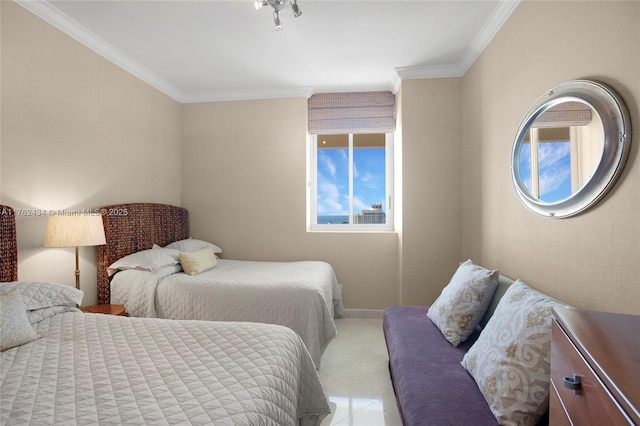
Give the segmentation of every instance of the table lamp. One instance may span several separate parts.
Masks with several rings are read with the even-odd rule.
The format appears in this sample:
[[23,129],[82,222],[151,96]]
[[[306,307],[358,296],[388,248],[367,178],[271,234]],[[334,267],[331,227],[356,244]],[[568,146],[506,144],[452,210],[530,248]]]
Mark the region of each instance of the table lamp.
[[75,247],[75,260],[76,264],[75,277],[76,288],[80,290],[79,252],[78,250],[79,246],[94,246],[106,244],[103,224],[101,215],[53,215],[48,217],[45,239],[45,247]]

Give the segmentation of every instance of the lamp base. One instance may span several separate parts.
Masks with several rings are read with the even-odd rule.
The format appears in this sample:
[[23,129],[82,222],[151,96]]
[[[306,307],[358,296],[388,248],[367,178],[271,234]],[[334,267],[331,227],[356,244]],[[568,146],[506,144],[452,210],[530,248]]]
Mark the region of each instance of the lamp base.
[[79,259],[79,248],[77,245],[75,248],[75,267],[76,265],[75,274],[75,281],[76,287],[79,291],[80,289],[80,280]]

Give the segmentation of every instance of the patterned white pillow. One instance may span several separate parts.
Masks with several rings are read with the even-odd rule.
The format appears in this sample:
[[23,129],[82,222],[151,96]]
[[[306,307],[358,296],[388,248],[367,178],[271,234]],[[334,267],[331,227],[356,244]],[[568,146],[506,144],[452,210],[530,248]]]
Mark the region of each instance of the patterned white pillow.
[[6,293],[0,294],[0,351],[4,351],[11,348],[27,343],[42,337],[36,333],[28,319],[25,306],[17,289],[14,289]]
[[207,246],[199,250],[188,252],[180,252],[180,261],[184,272],[190,275],[195,275],[210,269],[217,265],[217,259],[211,246]]
[[448,284],[437,299],[429,308],[427,315],[440,330],[445,338],[455,347],[468,338],[476,327],[487,309],[498,284],[499,270],[488,270],[475,264],[469,259],[460,265]]
[[566,305],[531,288],[521,281],[517,279],[507,290],[501,299],[494,313],[478,339],[465,355],[461,364],[474,378],[499,423],[503,425],[535,425],[548,408],[549,388],[552,307],[562,307]]

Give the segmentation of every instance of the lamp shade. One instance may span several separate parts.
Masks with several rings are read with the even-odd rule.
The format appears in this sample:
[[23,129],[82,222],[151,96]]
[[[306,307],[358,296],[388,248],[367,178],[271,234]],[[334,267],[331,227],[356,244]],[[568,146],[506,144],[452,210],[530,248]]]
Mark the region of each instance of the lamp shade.
[[45,247],[67,247],[90,246],[103,245],[106,243],[104,229],[101,215],[53,215],[48,217],[45,238]]

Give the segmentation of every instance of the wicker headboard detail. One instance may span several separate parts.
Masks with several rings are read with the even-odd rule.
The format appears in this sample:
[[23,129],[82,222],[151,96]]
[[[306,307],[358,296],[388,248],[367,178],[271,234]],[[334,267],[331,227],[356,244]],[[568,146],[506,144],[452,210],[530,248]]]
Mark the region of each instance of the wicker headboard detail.
[[17,257],[18,251],[17,247],[16,226],[14,209],[8,206],[0,205],[0,282],[18,281],[18,262]]
[[110,286],[107,267],[120,258],[139,251],[149,249],[155,244],[163,246],[175,241],[189,238],[189,224],[188,211],[180,207],[162,204],[146,203],[132,203],[108,206],[101,208],[106,240],[106,245],[98,247],[97,273],[98,289],[98,304],[110,303]]

